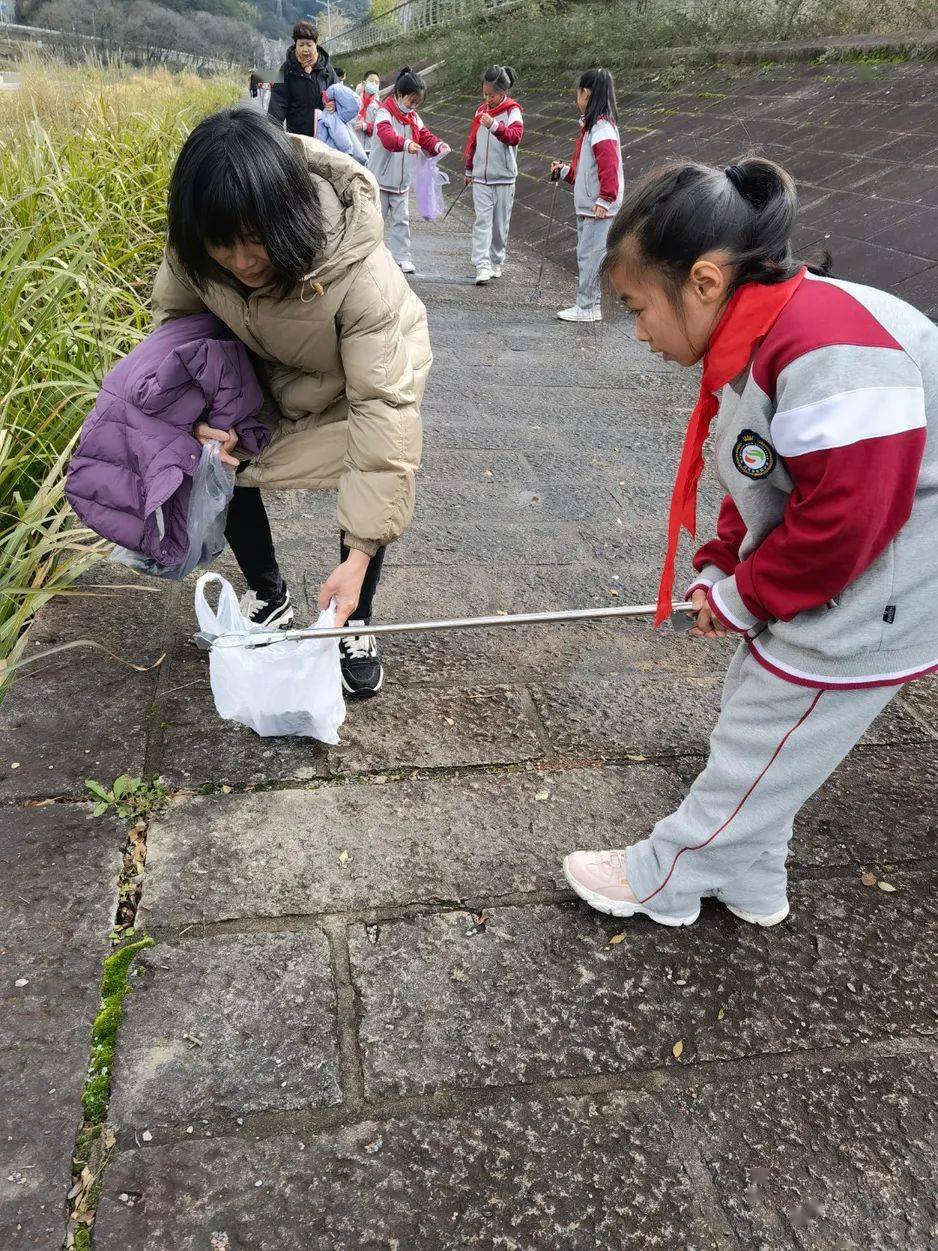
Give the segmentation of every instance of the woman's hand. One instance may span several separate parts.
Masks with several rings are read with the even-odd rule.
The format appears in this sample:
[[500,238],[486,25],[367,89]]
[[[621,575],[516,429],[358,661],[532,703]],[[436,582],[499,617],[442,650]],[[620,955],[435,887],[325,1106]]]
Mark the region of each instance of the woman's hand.
[[412,140],[408,141],[406,149],[409,154],[417,154],[420,150],[419,144]]
[[597,203],[594,208],[594,216],[600,220],[604,219],[609,215],[608,210],[604,205]]
[[466,172],[464,178],[464,186],[468,187],[473,181],[472,175],[470,172]]
[[494,117],[488,113],[483,113],[479,119],[480,125],[490,129],[494,123]]
[[200,421],[194,428],[194,435],[201,445],[206,446],[214,442],[221,443],[220,458],[222,463],[236,468],[240,462],[230,454],[238,442],[238,434],[233,431],[218,430],[211,427],[206,423]]
[[336,599],[336,610],[335,625],[339,627],[345,625],[358,604],[363,581],[370,559],[368,555],[356,549],[352,549],[344,562],[337,566],[321,586],[318,597],[318,606],[321,611],[328,608],[332,600]]
[[728,630],[713,613],[708,603],[706,593],[703,589],[699,588],[692,593],[691,600],[692,609],[695,615],[695,623],[690,632],[694,637],[707,638],[722,638],[728,634]]
[[450,146],[444,142],[439,145],[437,149],[437,156],[444,157],[449,154],[452,150]]
[[551,162],[550,177],[550,181],[557,181],[560,179],[563,166],[563,162],[559,160],[554,160]]

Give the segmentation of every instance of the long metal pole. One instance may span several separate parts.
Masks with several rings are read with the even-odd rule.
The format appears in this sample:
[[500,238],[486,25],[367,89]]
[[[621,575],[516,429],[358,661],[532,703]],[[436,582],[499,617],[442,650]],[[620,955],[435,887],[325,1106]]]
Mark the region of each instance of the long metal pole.
[[542,254],[535,291],[533,299],[536,301],[540,296],[542,277],[554,219],[557,194],[559,189],[560,182],[559,169],[556,178],[551,179],[554,183],[554,189],[551,201],[550,214]]
[[[492,628],[619,618],[631,618],[655,616],[657,604],[646,604],[562,611],[513,614],[418,622],[334,628],[281,630],[211,636],[204,633],[196,634],[195,639],[199,646],[208,649],[213,645],[221,647],[258,647],[284,641],[343,638],[365,633],[375,635],[438,632],[460,629]],[[680,615],[691,609],[689,601],[672,604],[672,613]]]

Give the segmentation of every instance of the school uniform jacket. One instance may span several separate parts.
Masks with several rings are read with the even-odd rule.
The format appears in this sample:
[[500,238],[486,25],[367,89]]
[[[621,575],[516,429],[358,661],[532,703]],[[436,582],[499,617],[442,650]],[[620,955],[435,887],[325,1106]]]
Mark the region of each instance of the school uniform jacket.
[[620,138],[617,126],[608,118],[599,118],[583,138],[575,168],[573,164],[562,166],[561,177],[574,186],[574,209],[578,217],[595,217],[595,208],[598,203],[605,207],[609,215],[614,215],[622,205],[624,190],[624,178]]
[[900,683],[938,669],[938,329],[927,317],[893,296],[868,287],[809,275],[780,315],[743,374],[724,389],[713,431],[714,466],[727,493],[720,511],[716,538],[698,550],[694,563],[714,614],[731,630],[744,634],[754,658],[779,677],[809,687],[847,689]]
[[479,126],[472,149],[467,160],[466,171],[475,182],[487,185],[501,185],[514,183],[518,177],[517,149],[523,137],[523,120],[521,108],[513,107],[496,117],[492,127]]
[[[410,125],[397,119],[383,103],[375,114],[374,133],[369,158],[369,168],[374,175],[382,191],[399,194],[407,193],[410,188],[416,155],[405,151],[406,146],[414,137]],[[416,142],[427,156],[437,155],[444,142],[427,129],[418,115],[413,113],[417,128]]]

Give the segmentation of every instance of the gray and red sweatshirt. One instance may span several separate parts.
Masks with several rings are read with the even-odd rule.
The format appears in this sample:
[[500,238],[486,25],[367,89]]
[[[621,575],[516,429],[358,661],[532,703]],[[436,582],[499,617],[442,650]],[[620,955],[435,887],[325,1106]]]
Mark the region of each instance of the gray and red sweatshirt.
[[617,212],[622,203],[624,191],[624,178],[620,139],[617,127],[611,119],[601,116],[588,131],[583,118],[572,162],[561,167],[561,177],[574,186],[574,209],[578,217],[595,217],[596,204],[601,204],[610,216]]
[[729,629],[744,634],[754,658],[779,677],[804,686],[845,689],[902,683],[938,669],[938,327],[900,299],[872,288],[808,275],[755,353],[749,367],[724,390],[712,431],[715,468],[726,491],[714,538],[693,559],[699,575],[691,588],[705,586],[712,611]]
[[415,111],[405,112],[391,96],[380,105],[375,115],[374,132],[367,165],[375,177],[381,190],[392,194],[406,194],[410,188],[416,155],[405,150],[410,141],[415,141],[427,156],[435,156],[448,145],[430,132]]

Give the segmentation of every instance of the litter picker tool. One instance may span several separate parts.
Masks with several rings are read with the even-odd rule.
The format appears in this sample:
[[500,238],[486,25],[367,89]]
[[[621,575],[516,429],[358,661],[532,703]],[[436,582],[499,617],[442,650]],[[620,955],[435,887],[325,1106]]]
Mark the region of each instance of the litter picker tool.
[[446,220],[457,204],[465,192],[472,183],[464,183],[462,188],[454,198],[446,211],[440,220],[441,222]]
[[557,195],[560,184],[560,168],[551,170],[550,180],[554,185],[547,228],[534,296],[535,301],[539,298],[545,262],[553,225]]
[[[462,629],[497,628],[507,626],[522,627],[532,625],[621,618],[655,617],[656,604],[637,605],[547,612],[525,613],[406,623],[347,626],[339,628],[278,630],[231,634],[214,634],[203,630],[194,636],[195,643],[204,650],[219,648],[256,648],[287,641],[338,639],[365,633],[376,635],[439,632]],[[691,622],[684,614],[692,609],[689,601],[673,603],[671,622],[673,629],[680,631],[690,628]]]

